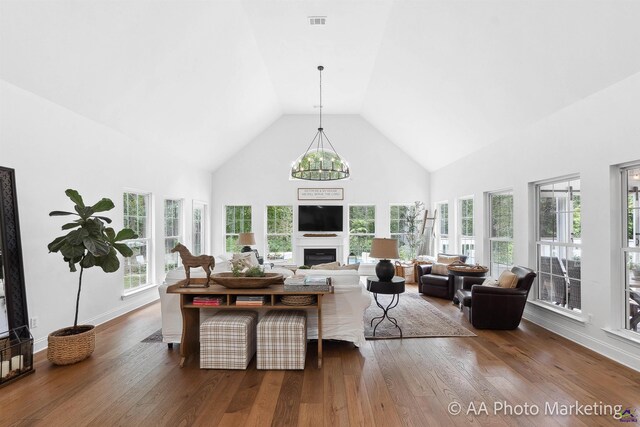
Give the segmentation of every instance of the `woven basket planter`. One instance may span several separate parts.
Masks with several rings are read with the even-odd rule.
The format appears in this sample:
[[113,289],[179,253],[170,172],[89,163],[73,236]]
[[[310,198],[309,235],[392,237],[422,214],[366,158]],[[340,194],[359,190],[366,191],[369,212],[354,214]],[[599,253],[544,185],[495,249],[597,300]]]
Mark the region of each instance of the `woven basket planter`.
[[57,365],[67,365],[79,362],[89,357],[93,352],[95,348],[95,327],[92,325],[79,325],[76,329],[79,333],[72,333],[73,327],[64,328],[53,332],[48,336],[48,346],[47,357],[50,362]]

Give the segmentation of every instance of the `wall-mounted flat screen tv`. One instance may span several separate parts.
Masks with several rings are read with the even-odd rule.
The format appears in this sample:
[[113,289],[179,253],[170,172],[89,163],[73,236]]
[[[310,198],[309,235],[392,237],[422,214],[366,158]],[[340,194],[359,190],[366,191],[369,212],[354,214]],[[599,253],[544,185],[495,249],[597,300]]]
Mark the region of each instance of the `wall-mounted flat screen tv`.
[[298,208],[298,230],[302,232],[339,232],[343,231],[343,206],[333,205],[300,205]]

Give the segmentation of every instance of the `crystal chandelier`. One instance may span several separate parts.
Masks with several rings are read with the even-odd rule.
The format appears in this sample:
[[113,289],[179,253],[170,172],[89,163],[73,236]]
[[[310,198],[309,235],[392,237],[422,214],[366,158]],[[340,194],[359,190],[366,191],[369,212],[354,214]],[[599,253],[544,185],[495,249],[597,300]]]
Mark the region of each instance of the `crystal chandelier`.
[[[322,76],[323,66],[318,66],[320,77],[320,103],[319,126],[317,132],[304,154],[297,159],[293,164],[291,170],[291,175],[294,179],[298,179],[314,181],[325,181],[340,180],[348,178],[350,174],[348,163],[338,155],[335,149],[326,135],[322,126]],[[325,148],[325,142],[329,145]]]

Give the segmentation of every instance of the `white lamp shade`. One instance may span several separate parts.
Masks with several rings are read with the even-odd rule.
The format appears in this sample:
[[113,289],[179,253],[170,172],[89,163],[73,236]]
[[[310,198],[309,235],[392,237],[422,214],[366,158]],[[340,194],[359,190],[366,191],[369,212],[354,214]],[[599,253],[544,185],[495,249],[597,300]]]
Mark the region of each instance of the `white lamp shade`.
[[399,259],[398,247],[398,243],[397,239],[377,238],[372,239],[372,244],[370,254],[371,257],[379,259]]
[[249,246],[257,244],[256,243],[253,231],[248,233],[239,233],[238,244],[241,245]]

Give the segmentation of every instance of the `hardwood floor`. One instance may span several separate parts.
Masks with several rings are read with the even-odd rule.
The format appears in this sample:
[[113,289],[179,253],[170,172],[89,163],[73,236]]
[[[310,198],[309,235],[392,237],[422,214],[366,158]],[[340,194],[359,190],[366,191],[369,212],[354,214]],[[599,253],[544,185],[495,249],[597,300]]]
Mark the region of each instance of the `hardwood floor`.
[[[160,328],[160,305],[155,303],[98,328],[96,351],[90,359],[72,366],[58,367],[49,364],[43,352],[36,356],[36,373],[0,390],[0,425],[94,426],[191,426],[297,425],[304,426],[412,426],[485,425],[500,426],[621,425],[613,416],[563,415],[559,411],[577,403],[601,411],[608,405],[620,405],[640,416],[640,374],[525,321],[514,331],[474,331],[479,336],[462,338],[434,338],[368,341],[362,349],[346,343],[325,342],[324,368],[317,370],[315,346],[309,345],[305,371],[259,371],[255,369],[255,358],[247,371],[200,370],[196,359],[179,369],[179,348],[169,349],[162,343],[141,343],[143,339]],[[455,306],[444,300],[427,298],[449,317],[472,329]],[[453,401],[459,403],[463,413],[455,417],[447,409]],[[494,403],[512,406],[494,413]],[[545,415],[546,404],[553,410],[557,401],[556,414]],[[465,413],[471,404],[477,412]]]

